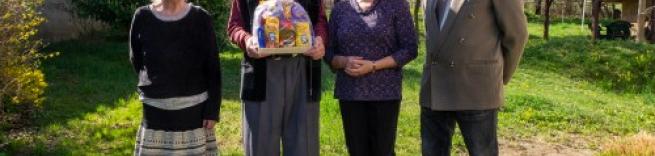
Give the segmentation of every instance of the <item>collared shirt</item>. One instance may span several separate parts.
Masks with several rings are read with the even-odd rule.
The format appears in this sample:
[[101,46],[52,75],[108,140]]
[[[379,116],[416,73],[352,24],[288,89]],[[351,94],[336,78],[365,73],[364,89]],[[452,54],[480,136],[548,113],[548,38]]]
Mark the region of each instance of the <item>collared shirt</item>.
[[[443,17],[444,18],[440,19],[440,29],[443,29],[443,27],[447,19],[448,18],[451,11],[449,10],[458,10],[462,7],[463,3],[464,2],[469,0],[447,0],[446,5],[450,7],[445,7],[443,11]],[[456,3],[453,3],[454,2]]]

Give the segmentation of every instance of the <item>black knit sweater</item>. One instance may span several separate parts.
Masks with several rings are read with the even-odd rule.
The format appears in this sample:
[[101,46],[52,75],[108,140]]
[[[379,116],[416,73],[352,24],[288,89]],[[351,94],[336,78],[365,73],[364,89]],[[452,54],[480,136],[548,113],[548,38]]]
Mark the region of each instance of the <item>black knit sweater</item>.
[[130,60],[139,78],[138,91],[144,96],[151,98],[167,98],[188,96],[208,92],[209,98],[204,102],[203,119],[218,120],[221,101],[221,75],[216,36],[213,29],[211,16],[203,9],[193,6],[186,16],[181,19],[173,21],[163,21],[155,16],[148,6],[141,7],[135,12],[130,33]]

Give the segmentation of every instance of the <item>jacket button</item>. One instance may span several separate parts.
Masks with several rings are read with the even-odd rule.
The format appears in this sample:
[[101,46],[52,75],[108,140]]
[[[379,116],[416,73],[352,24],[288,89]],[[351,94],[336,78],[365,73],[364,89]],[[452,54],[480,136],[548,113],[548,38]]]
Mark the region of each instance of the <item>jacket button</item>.
[[455,66],[455,62],[453,61],[452,60],[449,66],[452,68],[456,67]]
[[460,38],[459,43],[461,44],[465,44],[465,40],[466,42],[465,38]]
[[469,17],[471,19],[475,19],[476,18],[475,14],[470,14]]
[[432,61],[431,63],[432,65],[436,65],[437,63],[437,61]]

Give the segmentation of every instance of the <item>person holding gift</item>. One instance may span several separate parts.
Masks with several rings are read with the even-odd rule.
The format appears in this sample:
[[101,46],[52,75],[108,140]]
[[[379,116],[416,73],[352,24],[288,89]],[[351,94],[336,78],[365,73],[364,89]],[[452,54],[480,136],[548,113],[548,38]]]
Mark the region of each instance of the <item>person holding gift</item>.
[[321,59],[325,53],[323,39],[327,39],[327,21],[321,0],[296,0],[306,10],[310,18],[313,30],[316,35],[312,48],[303,54],[295,55],[269,55],[258,51],[259,43],[251,33],[253,28],[253,20],[255,16],[255,10],[262,1],[258,0],[232,0],[231,10],[227,32],[232,42],[240,47],[245,54],[241,64],[241,94],[243,114],[243,140],[245,155],[251,156],[270,155],[280,155],[280,145],[283,144],[284,155],[299,156],[319,156],[318,130],[319,126],[319,105],[321,90],[320,86],[321,80]]
[[336,85],[334,95],[339,101],[347,145],[349,154],[353,156],[366,156],[371,155],[388,156],[395,155],[394,149],[396,130],[400,107],[402,84],[402,67],[417,57],[417,34],[414,28],[412,17],[409,10],[408,2],[404,0],[343,0],[335,4],[330,17],[329,32],[330,37],[325,60],[336,72]]
[[213,25],[212,18],[207,11],[184,0],[154,0],[152,4],[138,8],[134,15],[129,36],[130,54],[130,60],[138,77],[138,82],[137,86],[140,100],[143,104],[143,120],[137,136],[134,155],[217,155],[218,151],[214,129],[214,124],[218,121],[221,101],[221,80],[220,61],[218,57],[219,51]]

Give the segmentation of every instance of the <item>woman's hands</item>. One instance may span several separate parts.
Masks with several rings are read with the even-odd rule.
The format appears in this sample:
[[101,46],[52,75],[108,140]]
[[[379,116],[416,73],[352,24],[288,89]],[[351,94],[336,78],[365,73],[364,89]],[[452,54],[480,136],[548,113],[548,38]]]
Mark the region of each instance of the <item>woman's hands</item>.
[[335,56],[332,62],[333,66],[337,69],[343,69],[345,72],[347,74],[354,77],[359,77],[365,75],[374,71],[375,69],[375,63],[372,61],[364,60],[363,57],[355,56]]
[[216,121],[212,120],[203,120],[203,128],[205,128],[209,130],[213,130],[215,125]]
[[345,72],[347,74],[354,77],[360,77],[374,72],[379,70],[398,67],[396,61],[390,56],[388,56],[376,61],[372,61],[366,60],[362,57],[356,56],[342,56],[336,55],[333,59],[331,63],[333,68],[338,69],[343,69]]
[[366,60],[360,58],[358,59],[353,59],[349,60],[344,71],[349,75],[354,77],[358,77],[366,75],[375,71],[375,62]]

